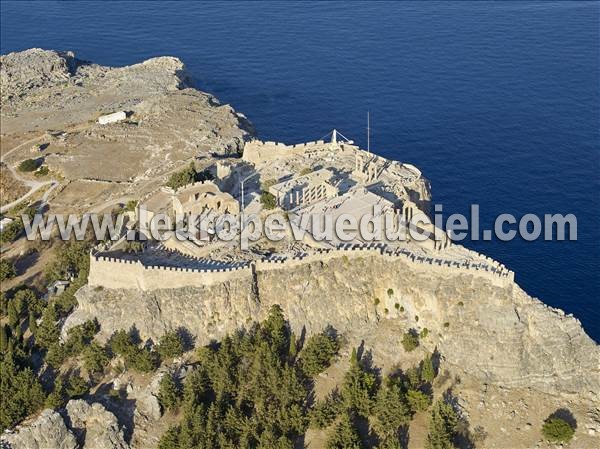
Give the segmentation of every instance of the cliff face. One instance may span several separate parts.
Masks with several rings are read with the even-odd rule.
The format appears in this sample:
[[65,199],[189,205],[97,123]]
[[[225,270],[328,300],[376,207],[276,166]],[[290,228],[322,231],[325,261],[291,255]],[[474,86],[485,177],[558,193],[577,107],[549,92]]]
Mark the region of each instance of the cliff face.
[[136,325],[142,337],[156,339],[168,329],[183,327],[197,337],[197,344],[205,344],[253,321],[262,319],[273,304],[280,304],[295,331],[300,334],[304,331],[309,334],[331,325],[353,342],[375,340],[374,356],[378,364],[389,365],[399,362],[404,355],[400,343],[402,332],[411,328],[429,330],[429,335],[422,342],[430,351],[437,347],[445,362],[459,371],[465,370],[483,382],[512,387],[529,387],[548,393],[573,393],[588,397],[600,390],[600,349],[585,333],[576,319],[544,305],[524,292],[515,284],[496,286],[486,279],[478,276],[437,272],[399,260],[387,261],[376,256],[352,259],[341,258],[307,264],[290,269],[258,272],[255,279],[245,278],[202,288],[167,289],[150,292],[84,288],[78,292],[79,306],[65,324],[65,329],[97,316],[101,325],[101,338],[107,338],[115,330]]

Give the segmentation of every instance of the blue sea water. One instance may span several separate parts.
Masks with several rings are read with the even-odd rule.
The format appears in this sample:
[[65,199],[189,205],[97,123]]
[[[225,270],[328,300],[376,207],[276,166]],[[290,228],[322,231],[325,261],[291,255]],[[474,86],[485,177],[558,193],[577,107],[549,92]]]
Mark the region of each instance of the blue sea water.
[[472,202],[481,205],[482,225],[489,227],[499,213],[525,214],[574,213],[578,220],[578,242],[512,241],[507,243],[474,241],[465,244],[505,263],[517,273],[517,282],[531,294],[580,318],[588,334],[600,342],[600,4],[596,2],[548,1],[450,2],[255,3],[251,2],[1,2],[1,53],[36,47],[73,50],[81,58],[108,65],[127,65],[158,55],[180,56],[199,85],[247,115],[264,139],[295,143],[319,138],[335,127],[366,147],[366,110],[372,111],[372,150],[382,155],[417,165],[431,181],[434,200],[443,205],[445,213],[467,213]]

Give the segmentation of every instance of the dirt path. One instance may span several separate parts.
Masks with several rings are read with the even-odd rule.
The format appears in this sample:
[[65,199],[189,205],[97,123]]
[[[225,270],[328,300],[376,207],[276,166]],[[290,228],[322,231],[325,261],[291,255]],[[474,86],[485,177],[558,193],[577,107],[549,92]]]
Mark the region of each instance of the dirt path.
[[[58,186],[58,182],[53,179],[49,181],[45,181],[41,182],[27,179],[22,177],[12,165],[12,164],[5,162],[5,158],[9,156],[12,153],[27,145],[31,144],[45,137],[47,133],[34,137],[14,147],[10,150],[0,155],[0,162],[4,162],[6,166],[10,171],[13,177],[31,189],[28,192],[19,198],[12,202],[0,207],[0,213],[3,213],[9,210],[16,205],[28,198],[41,188],[48,185],[51,185],[50,189],[43,194],[41,207],[47,203],[50,193]],[[90,126],[88,123],[76,126],[66,131],[67,132],[80,131],[85,129]]]

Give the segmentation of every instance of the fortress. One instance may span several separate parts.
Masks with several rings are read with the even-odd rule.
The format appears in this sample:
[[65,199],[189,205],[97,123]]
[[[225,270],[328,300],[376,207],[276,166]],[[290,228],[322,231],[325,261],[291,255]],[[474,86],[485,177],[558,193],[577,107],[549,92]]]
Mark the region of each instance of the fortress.
[[[182,216],[187,220],[200,213],[230,213],[237,215],[244,211],[240,205],[246,199],[245,211],[266,215],[258,193],[268,191],[274,198],[277,206],[299,222],[303,216],[318,213],[334,215],[345,213],[358,217],[375,206],[393,213],[410,228],[414,228],[427,237],[422,241],[385,242],[361,241],[321,243],[311,240],[295,243],[288,240],[265,253],[265,242],[259,242],[244,252],[231,245],[213,241],[206,235],[189,234],[185,240],[175,238],[175,232],[163,243],[147,242],[143,254],[131,254],[124,251],[126,244],[125,236],[108,248],[95,248],[90,255],[89,286],[115,289],[137,289],[142,291],[214,285],[242,278],[251,279],[259,272],[288,269],[316,262],[327,263],[330,259],[372,257],[384,260],[402,260],[416,267],[445,275],[467,274],[486,278],[496,285],[506,285],[514,281],[514,273],[499,263],[483,255],[452,244],[447,234],[430,223],[415,220],[426,215],[422,209],[427,207],[429,200],[428,184],[416,167],[382,158],[360,149],[350,141],[338,142],[335,130],[331,142],[321,140],[292,146],[273,142],[250,141],[245,145],[243,160],[218,161],[212,169],[214,180],[198,182],[175,189],[164,187],[141,199],[134,225],[141,229],[148,228],[153,217],[160,213]],[[260,186],[247,183],[245,195],[240,185],[253,177],[260,178]]]

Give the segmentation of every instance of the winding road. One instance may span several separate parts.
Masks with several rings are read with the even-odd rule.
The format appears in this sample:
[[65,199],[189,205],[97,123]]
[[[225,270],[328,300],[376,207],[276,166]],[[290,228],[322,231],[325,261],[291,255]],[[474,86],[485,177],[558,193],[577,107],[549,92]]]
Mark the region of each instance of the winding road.
[[[28,198],[44,186],[50,185],[51,187],[44,193],[40,207],[45,205],[51,192],[58,186],[58,182],[55,180],[41,182],[27,179],[22,177],[12,165],[8,163],[4,163],[10,171],[13,177],[30,188],[28,192],[14,201],[0,207],[0,213],[4,213]],[[4,158],[8,156],[8,155],[24,146],[35,142],[43,138],[46,134],[45,132],[43,135],[32,138],[18,145],[2,155],[0,162],[4,162]]]

